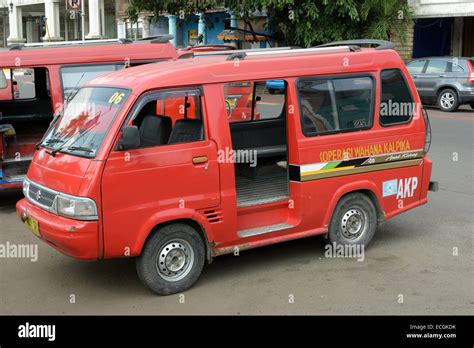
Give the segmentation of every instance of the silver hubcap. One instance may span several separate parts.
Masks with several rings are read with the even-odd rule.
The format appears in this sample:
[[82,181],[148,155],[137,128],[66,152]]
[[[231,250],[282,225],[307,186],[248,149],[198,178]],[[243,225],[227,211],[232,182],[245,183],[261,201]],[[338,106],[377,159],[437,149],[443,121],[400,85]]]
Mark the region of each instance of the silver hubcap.
[[186,241],[181,239],[177,239],[169,242],[161,249],[157,257],[156,267],[160,276],[166,281],[175,282],[180,280],[187,276],[191,270],[194,263],[194,254],[190,244]]
[[452,93],[446,92],[441,97],[441,106],[444,108],[448,109],[452,107],[454,103],[454,96]]
[[342,233],[345,239],[353,241],[362,235],[365,231],[367,218],[366,214],[363,210],[356,208],[350,208],[343,216],[341,222],[341,227]]

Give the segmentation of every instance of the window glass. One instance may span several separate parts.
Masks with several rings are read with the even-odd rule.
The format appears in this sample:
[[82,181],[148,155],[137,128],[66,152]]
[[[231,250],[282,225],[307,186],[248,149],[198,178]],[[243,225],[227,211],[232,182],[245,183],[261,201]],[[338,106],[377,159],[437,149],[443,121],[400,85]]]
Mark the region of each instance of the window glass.
[[333,82],[335,92],[339,129],[344,130],[363,128],[371,125],[372,93],[372,79],[369,77],[355,77],[357,78],[345,79],[335,79]]
[[124,89],[107,87],[86,87],[79,90],[77,94],[66,105],[60,117],[46,135],[42,145],[51,149],[69,153],[75,155],[90,157],[94,157],[97,153],[106,135],[116,116],[129,96],[130,92]]
[[285,103],[285,93],[286,89],[284,80],[270,80],[268,81],[249,81],[229,83],[224,86],[224,91],[227,114],[229,122],[255,121],[260,120],[277,118],[281,116]]
[[383,125],[388,125],[408,122],[411,118],[415,109],[415,106],[408,87],[399,69],[389,69],[381,72],[381,90],[380,119],[380,123]]
[[3,69],[0,69],[0,89],[6,89],[8,86],[7,80],[4,72]]
[[144,97],[143,103],[131,122],[131,125],[137,126],[139,130],[141,147],[163,146],[173,144],[200,141],[204,140],[204,126],[202,116],[202,103],[200,90],[196,89],[195,90],[160,92]]
[[82,86],[93,79],[101,75],[118,70],[124,68],[124,64],[109,64],[107,65],[96,65],[82,66],[64,67],[60,69],[61,73],[62,84],[63,94],[64,99],[66,100],[73,94]]
[[305,135],[309,136],[333,132],[364,129],[372,125],[373,83],[371,77],[351,77],[353,78],[321,79],[308,79],[300,80],[297,87],[299,96],[302,128]]
[[407,64],[407,68],[410,74],[422,73],[423,68],[426,62],[426,60],[419,60],[417,61],[413,61]]
[[18,69],[13,69],[12,72],[13,94],[13,99],[30,99],[35,98],[36,94],[35,89],[35,70],[30,68],[20,68]]
[[447,65],[447,61],[443,60],[435,59],[429,61],[426,71],[426,73],[442,73],[446,72]]
[[464,72],[464,70],[459,64],[453,63],[451,65],[451,71],[454,72]]

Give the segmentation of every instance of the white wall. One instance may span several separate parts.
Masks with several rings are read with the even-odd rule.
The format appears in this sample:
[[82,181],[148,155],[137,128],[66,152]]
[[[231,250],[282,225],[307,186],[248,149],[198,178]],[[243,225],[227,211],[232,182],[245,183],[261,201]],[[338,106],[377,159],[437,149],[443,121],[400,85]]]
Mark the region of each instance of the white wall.
[[415,17],[420,18],[452,17],[474,16],[474,0],[408,0],[408,3],[415,13]]

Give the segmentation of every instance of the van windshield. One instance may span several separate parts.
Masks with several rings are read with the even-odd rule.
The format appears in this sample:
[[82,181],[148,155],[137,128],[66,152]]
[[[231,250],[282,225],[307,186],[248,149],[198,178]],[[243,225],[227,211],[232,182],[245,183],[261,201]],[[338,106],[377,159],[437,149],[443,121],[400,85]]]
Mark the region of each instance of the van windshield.
[[80,89],[70,102],[68,102],[52,126],[48,131],[40,145],[52,150],[54,155],[57,152],[65,152],[86,157],[95,157],[106,135],[118,112],[129,96],[130,92],[126,89],[107,87],[85,87]]

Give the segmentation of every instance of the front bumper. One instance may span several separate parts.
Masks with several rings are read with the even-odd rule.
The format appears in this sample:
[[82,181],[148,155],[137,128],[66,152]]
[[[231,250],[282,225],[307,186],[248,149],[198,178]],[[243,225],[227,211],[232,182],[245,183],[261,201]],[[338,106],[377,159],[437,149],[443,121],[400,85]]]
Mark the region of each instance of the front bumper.
[[38,221],[41,236],[39,238],[47,243],[57,250],[64,254],[77,259],[86,260],[96,260],[98,257],[98,221],[83,221],[75,220],[53,214],[42,209],[34,205],[25,198],[16,203],[17,213],[22,222],[26,215]]

